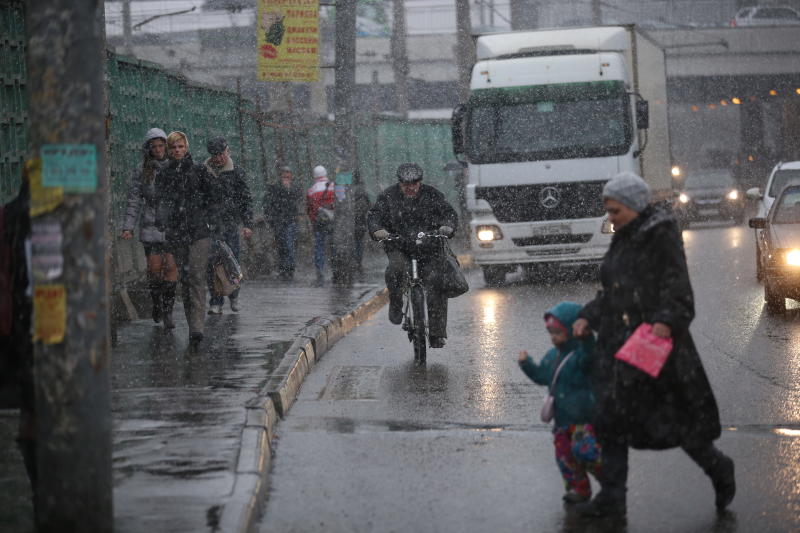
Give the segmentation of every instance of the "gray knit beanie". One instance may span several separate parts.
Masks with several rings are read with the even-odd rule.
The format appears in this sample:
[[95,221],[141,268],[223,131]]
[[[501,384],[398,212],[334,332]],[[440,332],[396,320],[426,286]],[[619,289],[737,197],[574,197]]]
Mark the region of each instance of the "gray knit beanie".
[[651,188],[643,179],[634,173],[625,171],[618,174],[613,178],[607,182],[603,189],[602,197],[613,199],[635,211],[640,212],[644,210],[650,202],[651,198]]

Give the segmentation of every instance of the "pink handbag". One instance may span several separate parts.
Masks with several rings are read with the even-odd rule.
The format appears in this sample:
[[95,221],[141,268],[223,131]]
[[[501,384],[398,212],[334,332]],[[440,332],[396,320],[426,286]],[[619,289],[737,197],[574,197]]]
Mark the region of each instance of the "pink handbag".
[[662,338],[652,334],[652,324],[642,323],[633,333],[615,355],[615,358],[625,362],[643,371],[652,377],[657,378],[673,348],[673,338]]

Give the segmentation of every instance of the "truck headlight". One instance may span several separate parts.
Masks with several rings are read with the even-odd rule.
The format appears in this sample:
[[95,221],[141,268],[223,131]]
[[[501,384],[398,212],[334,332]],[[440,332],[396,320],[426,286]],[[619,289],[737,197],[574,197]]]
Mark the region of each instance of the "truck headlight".
[[800,266],[800,250],[796,249],[791,249],[786,253],[785,258],[786,264],[792,266]]
[[727,194],[727,198],[731,200],[737,200],[739,196],[739,194],[738,190],[734,190],[736,189],[732,190]]
[[476,229],[477,240],[484,242],[488,241],[499,240],[503,238],[502,233],[499,227],[492,225],[486,225],[482,226],[477,226]]
[[680,202],[684,204],[688,203],[690,199],[688,195],[685,193],[680,193],[678,198]]

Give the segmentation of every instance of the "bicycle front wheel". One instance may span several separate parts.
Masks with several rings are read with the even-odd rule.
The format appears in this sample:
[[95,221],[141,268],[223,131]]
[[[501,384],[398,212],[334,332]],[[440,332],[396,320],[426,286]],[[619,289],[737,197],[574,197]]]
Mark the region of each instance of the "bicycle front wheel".
[[423,288],[420,286],[415,286],[411,288],[411,304],[413,321],[411,331],[412,341],[414,349],[414,359],[416,364],[420,365],[424,365],[426,361],[426,327],[425,300]]

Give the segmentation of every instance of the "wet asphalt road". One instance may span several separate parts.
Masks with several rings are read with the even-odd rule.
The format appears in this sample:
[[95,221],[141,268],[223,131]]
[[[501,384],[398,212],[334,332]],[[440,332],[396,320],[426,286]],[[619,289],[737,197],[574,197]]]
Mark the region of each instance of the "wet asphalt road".
[[717,516],[710,482],[681,451],[631,452],[627,524],[579,520],[560,502],[563,489],[554,460],[549,428],[538,422],[538,411],[546,390],[529,382],[516,365],[517,352],[524,347],[538,358],[549,346],[540,317],[550,305],[567,298],[583,303],[595,293],[596,285],[573,279],[532,282],[515,273],[502,288],[485,288],[479,272],[471,273],[471,292],[451,302],[448,347],[430,351],[427,370],[413,368],[411,348],[399,328],[388,323],[385,309],[341,340],[309,374],[287,418],[279,424],[276,454],[261,532],[404,531],[437,532],[530,531],[733,532],[800,530],[800,304],[790,302],[786,317],[767,317],[763,309],[762,286],[755,281],[752,229],[709,224],[684,233],[697,304],[693,333],[718,399],[724,431],[718,445],[736,460],[739,491],[729,512]]

